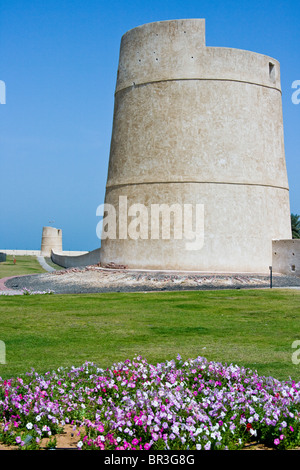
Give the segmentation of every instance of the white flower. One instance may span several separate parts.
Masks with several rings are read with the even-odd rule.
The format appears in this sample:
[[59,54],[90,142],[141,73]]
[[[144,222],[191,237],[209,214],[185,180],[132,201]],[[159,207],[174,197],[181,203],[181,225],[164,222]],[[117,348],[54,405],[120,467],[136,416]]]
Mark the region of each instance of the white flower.
[[209,440],[208,443],[204,446],[205,450],[210,450],[211,448],[211,443]]
[[80,448],[83,446],[83,442],[81,441],[80,440],[77,444],[77,447]]
[[33,428],[33,426],[31,422],[30,422],[26,424],[26,428],[29,430]]
[[179,427],[175,424],[174,424],[171,429],[172,429],[172,431],[176,434],[180,433],[179,432]]

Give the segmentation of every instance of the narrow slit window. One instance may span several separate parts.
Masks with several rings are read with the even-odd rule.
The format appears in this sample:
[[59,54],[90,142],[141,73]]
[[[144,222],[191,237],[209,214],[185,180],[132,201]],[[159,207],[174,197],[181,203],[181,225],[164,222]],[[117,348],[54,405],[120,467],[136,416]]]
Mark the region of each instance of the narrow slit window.
[[275,82],[275,64],[274,64],[270,62],[269,65],[269,77],[272,82]]

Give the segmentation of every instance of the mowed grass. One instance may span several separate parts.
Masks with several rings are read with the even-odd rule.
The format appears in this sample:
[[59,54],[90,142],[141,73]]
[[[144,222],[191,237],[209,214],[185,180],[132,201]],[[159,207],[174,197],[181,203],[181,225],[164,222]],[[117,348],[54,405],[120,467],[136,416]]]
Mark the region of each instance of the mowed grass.
[[16,264],[13,263],[13,255],[7,255],[5,262],[0,262],[0,279],[7,277],[23,275],[40,273],[44,273],[45,271],[41,266],[35,256],[16,256]]
[[209,360],[242,365],[257,370],[260,374],[279,378],[300,380],[300,365],[293,364],[292,355],[298,352],[291,347],[293,342],[300,339],[300,290],[287,290],[267,289],[263,290],[239,290],[144,293],[120,293],[77,295],[47,295],[0,297],[0,340],[5,343],[6,363],[0,365],[0,376],[6,378],[26,373],[32,368],[41,373],[63,366],[80,366],[86,361],[93,362],[104,368],[139,354],[151,362],[159,362],[175,358],[179,353],[184,359],[204,356]]

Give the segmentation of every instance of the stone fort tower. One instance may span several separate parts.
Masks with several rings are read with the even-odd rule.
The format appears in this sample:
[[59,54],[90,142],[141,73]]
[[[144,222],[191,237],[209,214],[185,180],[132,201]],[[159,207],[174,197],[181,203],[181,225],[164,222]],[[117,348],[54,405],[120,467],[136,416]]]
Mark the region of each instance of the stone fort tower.
[[[235,49],[205,46],[205,19],[185,19],[150,23],[130,30],[122,37],[116,86],[114,114],[105,203],[116,209],[116,237],[102,235],[100,254],[101,265],[111,262],[125,265],[131,268],[185,270],[216,272],[256,272],[267,273],[272,262],[272,239],[291,239],[289,193],[284,148],[280,71],[280,64],[274,59],[258,53]],[[148,236],[126,236],[119,222],[124,221],[125,199],[129,224],[133,219],[129,209],[134,204],[140,204],[149,209],[153,204],[202,206],[204,213],[202,230],[203,242],[199,249],[186,250],[186,239],[177,237],[173,227],[170,237],[151,237],[149,225]],[[103,233],[108,231],[106,218]]]

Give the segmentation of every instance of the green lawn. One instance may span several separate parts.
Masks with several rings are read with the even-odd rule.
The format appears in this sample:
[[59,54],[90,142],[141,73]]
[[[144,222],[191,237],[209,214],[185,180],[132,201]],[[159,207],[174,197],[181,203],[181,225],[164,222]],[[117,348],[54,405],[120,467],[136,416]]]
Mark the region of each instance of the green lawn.
[[17,275],[22,275],[40,273],[44,273],[45,271],[41,266],[35,256],[16,256],[16,263],[14,266],[13,259],[13,255],[7,255],[6,261],[0,263],[0,279],[3,278],[12,276]]
[[0,338],[6,345],[6,364],[0,364],[0,376],[7,378],[28,371],[33,367],[38,373],[64,366],[79,366],[86,361],[92,361],[104,368],[117,361],[123,361],[139,353],[150,362],[164,361],[176,357],[178,353],[185,359],[204,355],[208,360],[239,364],[255,369],[262,375],[271,375],[279,379],[287,379],[291,376],[294,380],[300,380],[300,366],[292,363],[292,354],[296,352],[292,347],[293,340],[300,340],[300,290],[235,290],[184,292],[91,294],[87,295],[47,295],[0,297]]

